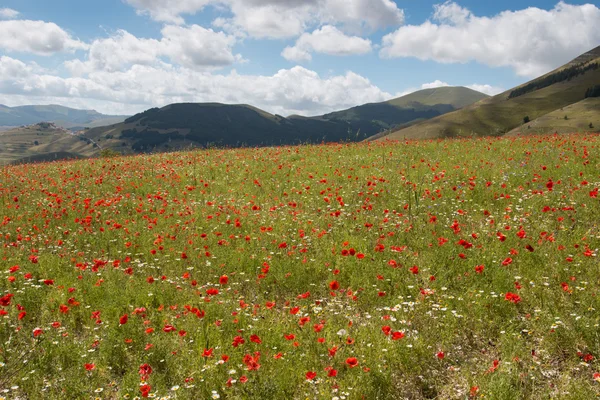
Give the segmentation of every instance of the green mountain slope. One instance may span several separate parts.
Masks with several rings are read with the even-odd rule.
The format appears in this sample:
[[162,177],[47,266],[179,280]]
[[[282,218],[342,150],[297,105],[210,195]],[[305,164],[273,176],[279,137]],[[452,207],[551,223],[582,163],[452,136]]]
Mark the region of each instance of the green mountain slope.
[[518,127],[506,134],[511,136],[518,135],[537,134],[560,133],[587,132],[600,132],[600,97],[588,98],[544,115]]
[[348,135],[347,128],[343,125],[323,120],[308,118],[287,118],[273,115],[247,105],[227,105],[215,103],[184,103],[174,104],[161,108],[154,108],[126,119],[123,123],[92,129],[85,132],[85,136],[95,141],[103,148],[110,148],[122,152],[161,151],[189,147],[204,147],[213,145],[234,147],[241,146],[258,146],[344,140]]
[[384,139],[417,139],[462,136],[469,136],[502,135],[522,125],[525,117],[534,120],[544,115],[584,100],[586,91],[600,82],[600,47],[597,47],[563,66],[545,75],[496,96],[483,100],[459,110],[408,127],[391,133]]
[[50,122],[55,124],[60,127],[68,128],[100,126],[122,122],[127,116],[117,116],[105,115],[92,110],[82,110],[74,109],[57,105],[38,105],[11,107],[0,105],[0,126],[19,126],[30,125],[42,122]]
[[374,135],[384,130],[388,130],[415,121],[430,119],[458,109],[488,97],[484,94],[464,87],[443,87],[439,88],[421,90],[389,101],[378,103],[371,103],[336,112],[330,113],[317,118],[335,122],[347,124],[350,131],[363,133],[369,136]]

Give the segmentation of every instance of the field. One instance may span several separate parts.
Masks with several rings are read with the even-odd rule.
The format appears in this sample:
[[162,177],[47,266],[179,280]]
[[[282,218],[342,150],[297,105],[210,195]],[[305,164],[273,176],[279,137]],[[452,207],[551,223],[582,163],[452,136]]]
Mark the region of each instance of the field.
[[370,143],[203,151],[2,167],[0,171],[0,399],[114,399],[147,397],[181,399],[548,399],[589,399],[600,395],[600,314],[598,249],[600,245],[600,136],[578,135]]

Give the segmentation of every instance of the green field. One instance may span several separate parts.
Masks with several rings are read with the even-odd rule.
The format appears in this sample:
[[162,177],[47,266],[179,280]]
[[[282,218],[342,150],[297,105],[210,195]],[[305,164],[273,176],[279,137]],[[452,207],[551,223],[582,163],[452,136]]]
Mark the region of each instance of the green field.
[[577,135],[413,141],[199,151],[0,167],[0,399],[114,399],[144,397],[186,399],[590,399],[600,395],[600,314],[598,249],[600,245],[600,136]]

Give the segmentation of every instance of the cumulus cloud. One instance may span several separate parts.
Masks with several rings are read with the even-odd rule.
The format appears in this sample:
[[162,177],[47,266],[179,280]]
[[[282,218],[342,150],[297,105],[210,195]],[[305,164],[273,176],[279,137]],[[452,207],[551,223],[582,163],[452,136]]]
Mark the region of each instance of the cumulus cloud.
[[20,14],[19,12],[13,9],[7,8],[0,8],[0,19],[12,19],[16,17]]
[[467,87],[485,94],[492,96],[499,94],[505,91],[503,88],[486,84],[473,84],[465,86]]
[[173,62],[191,68],[213,68],[222,67],[242,60],[242,56],[233,54],[232,49],[236,42],[235,37],[196,25],[186,27],[173,25],[166,25],[161,29],[162,36],[161,40],[139,38],[124,30],[118,30],[112,37],[95,40],[90,46],[86,62],[76,59],[65,63],[66,67],[75,75],[81,76],[96,70],[104,70],[110,72],[126,69],[135,64],[144,65],[156,64],[161,62],[161,57],[167,57]]
[[461,63],[476,61],[494,67],[506,66],[512,67],[519,76],[534,77],[550,71],[600,43],[600,8],[592,4],[571,5],[561,1],[552,10],[545,10],[533,7],[516,11],[505,11],[491,17],[479,17],[454,2],[447,2],[435,7],[433,18],[420,25],[410,25],[401,27],[394,32],[384,36],[380,53],[381,58],[413,57],[423,60],[432,60],[444,63]]
[[233,16],[217,18],[212,24],[236,34],[244,33],[256,38],[285,38],[297,36],[312,26],[325,24],[340,25],[354,31],[365,29],[374,30],[389,26],[400,25],[404,20],[404,13],[393,0],[304,0],[300,1],[280,0],[124,0],[137,9],[137,13],[149,15],[154,20],[175,24],[183,24],[185,21],[182,15],[196,14],[207,6],[225,7]]
[[72,52],[76,50],[85,49],[89,46],[73,37],[56,24],[50,22],[26,20],[8,20],[6,21],[0,21],[0,48],[10,52],[27,52],[46,56],[61,52]]
[[421,85],[421,89],[429,89],[441,87],[445,87],[450,86],[449,84],[440,80],[435,80],[435,81],[428,83],[423,84]]
[[288,60],[298,62],[312,59],[311,58],[310,52],[322,53],[331,55],[340,56],[363,54],[369,53],[372,49],[372,45],[370,40],[361,38],[357,36],[350,36],[346,35],[334,26],[327,25],[310,33],[304,33],[299,37],[294,46],[289,46],[284,49],[282,56]]
[[163,22],[178,24],[184,24],[184,19],[180,16],[183,14],[194,14],[199,11],[201,11],[206,5],[217,2],[213,0],[124,0],[129,4],[135,8],[138,14],[144,15],[149,15],[152,19]]
[[323,77],[315,72],[299,66],[289,69],[283,69],[272,75],[241,75],[234,71],[222,74],[166,64],[156,65],[134,65],[122,71],[92,71],[85,77],[63,78],[36,71],[35,65],[27,64],[9,57],[1,57],[0,62],[0,103],[16,104],[26,96],[29,103],[57,103],[95,109],[108,113],[131,114],[152,107],[178,102],[202,102],[249,103],[270,112],[285,115],[295,114],[316,115],[369,102],[385,101],[393,96],[383,91],[364,77],[352,72],[330,77]]
[[206,29],[198,25],[193,25],[189,27],[166,26],[161,30],[163,37],[162,41],[164,48],[163,53],[176,63],[189,67],[203,66],[212,67],[219,67],[231,64],[241,60],[241,56],[232,54],[232,49],[236,42],[235,37],[226,34],[222,32],[216,32],[211,29]]

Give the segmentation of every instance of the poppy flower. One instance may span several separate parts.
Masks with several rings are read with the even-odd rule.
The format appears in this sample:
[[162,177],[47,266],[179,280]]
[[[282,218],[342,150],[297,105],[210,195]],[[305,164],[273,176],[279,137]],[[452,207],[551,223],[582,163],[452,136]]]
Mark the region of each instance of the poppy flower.
[[253,335],[250,336],[250,341],[258,344],[261,344],[262,342],[258,335],[253,334]]
[[121,316],[119,320],[120,325],[123,325],[127,323],[128,321],[128,314],[124,314],[126,315]]
[[147,384],[143,384],[140,388],[141,396],[144,398],[150,397],[149,396],[151,390],[151,386]]
[[90,371],[94,370],[96,367],[96,365],[92,363],[86,363],[84,366],[85,370]]
[[521,297],[517,294],[511,292],[507,292],[504,299],[515,304],[521,302]]
[[313,371],[309,371],[307,372],[306,372],[305,376],[307,380],[311,381],[316,378],[317,374],[317,373]]
[[346,364],[351,368],[352,368],[356,367],[359,363],[356,357],[350,357],[345,360]]

